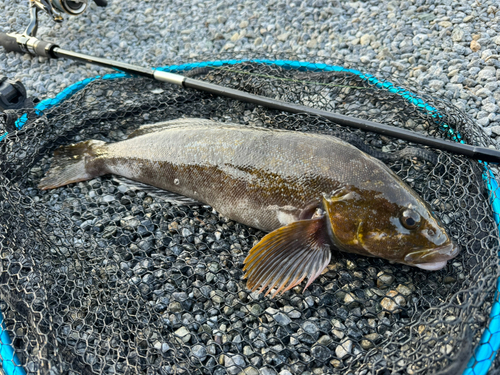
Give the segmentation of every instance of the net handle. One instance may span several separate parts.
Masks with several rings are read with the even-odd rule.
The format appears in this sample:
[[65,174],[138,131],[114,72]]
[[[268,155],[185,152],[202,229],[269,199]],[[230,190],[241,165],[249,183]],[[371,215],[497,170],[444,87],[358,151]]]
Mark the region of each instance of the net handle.
[[62,49],[51,43],[40,41],[33,37],[28,38],[20,34],[11,34],[4,34],[10,48],[12,48],[12,37],[14,37],[21,52],[35,54],[44,53],[43,56],[59,58],[63,57],[84,63],[89,63],[136,75],[143,76],[164,82],[172,83],[187,88],[191,88],[260,105],[269,108],[295,113],[303,113],[321,116],[338,124],[361,129],[448,151],[456,154],[460,154],[483,161],[500,163],[500,151],[492,149],[458,143],[422,135],[412,131],[357,118],[342,115],[331,112],[286,102],[225,87],[186,77],[181,75],[149,68],[145,68],[109,59],[74,52]]

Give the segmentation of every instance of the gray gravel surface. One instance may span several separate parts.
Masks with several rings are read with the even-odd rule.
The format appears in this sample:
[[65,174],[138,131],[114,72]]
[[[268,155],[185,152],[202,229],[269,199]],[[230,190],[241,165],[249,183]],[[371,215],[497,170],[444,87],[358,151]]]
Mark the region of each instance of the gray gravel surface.
[[[328,61],[334,58],[363,62],[368,72],[380,69],[389,74],[415,79],[417,83],[431,88],[437,96],[447,98],[477,120],[493,138],[500,136],[500,111],[497,103],[500,99],[500,89],[497,82],[500,76],[500,62],[499,5],[497,1],[464,2],[462,6],[451,0],[373,1],[234,1],[110,1],[108,8],[98,8],[94,4],[80,17],[66,17],[63,23],[55,24],[46,14],[41,14],[38,36],[57,43],[67,49],[128,62],[144,66],[161,66],[173,61],[184,61],[189,58],[204,58],[224,52],[239,53],[245,56],[282,53],[309,61]],[[48,61],[42,58],[9,54],[0,51],[0,72],[10,78],[21,79],[28,89],[29,94],[41,98],[53,96],[67,86],[84,78],[102,73],[104,69],[62,60]],[[27,1],[0,0],[0,32],[23,31],[29,21]]]

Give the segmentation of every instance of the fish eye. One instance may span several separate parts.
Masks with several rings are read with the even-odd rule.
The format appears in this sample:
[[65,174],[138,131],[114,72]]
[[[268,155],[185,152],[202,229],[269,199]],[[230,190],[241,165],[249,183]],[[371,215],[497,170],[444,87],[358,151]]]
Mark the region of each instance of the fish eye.
[[411,209],[406,209],[405,212],[404,210],[400,219],[401,223],[405,228],[410,229],[414,229],[418,227],[420,223],[421,219],[420,215],[415,211]]

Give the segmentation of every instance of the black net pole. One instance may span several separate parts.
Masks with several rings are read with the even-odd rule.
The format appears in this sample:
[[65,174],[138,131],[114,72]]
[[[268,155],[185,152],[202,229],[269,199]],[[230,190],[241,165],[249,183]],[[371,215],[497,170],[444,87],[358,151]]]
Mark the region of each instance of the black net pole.
[[26,52],[56,58],[64,57],[83,63],[89,63],[132,74],[147,77],[161,81],[173,83],[188,88],[199,90],[226,97],[256,104],[269,108],[295,113],[302,113],[321,116],[341,125],[352,127],[421,144],[488,162],[500,162],[500,151],[492,149],[462,144],[422,135],[412,131],[357,118],[338,114],[333,112],[317,109],[307,106],[299,105],[249,93],[209,83],[175,74],[137,66],[112,60],[74,52],[62,49],[55,45],[32,38],[27,38],[18,34],[8,34],[0,33],[0,44],[9,51]]

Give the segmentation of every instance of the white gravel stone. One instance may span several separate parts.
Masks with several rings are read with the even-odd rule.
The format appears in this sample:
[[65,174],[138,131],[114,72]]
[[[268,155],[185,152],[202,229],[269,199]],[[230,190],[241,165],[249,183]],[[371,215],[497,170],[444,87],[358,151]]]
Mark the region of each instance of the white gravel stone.
[[482,110],[487,111],[485,112],[493,113],[498,112],[499,108],[496,104],[491,103],[487,103],[482,106]]
[[336,356],[340,359],[341,359],[349,355],[352,351],[353,343],[351,340],[347,340],[336,347],[335,352]]

